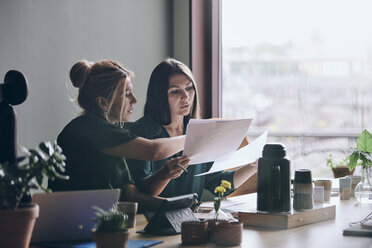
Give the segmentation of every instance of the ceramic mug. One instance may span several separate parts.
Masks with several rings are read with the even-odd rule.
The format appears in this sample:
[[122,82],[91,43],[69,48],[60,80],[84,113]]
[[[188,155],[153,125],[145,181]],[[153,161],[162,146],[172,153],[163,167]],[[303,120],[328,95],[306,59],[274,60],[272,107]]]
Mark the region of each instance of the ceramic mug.
[[324,188],[324,201],[330,201],[331,193],[332,184],[332,180],[328,179],[322,179],[318,180],[315,180],[314,183],[315,186],[323,186]]
[[314,207],[313,190],[312,178],[311,171],[307,169],[297,169],[296,171],[295,169],[295,174],[293,190],[294,194],[293,201],[293,208],[296,210],[300,210],[311,209]]

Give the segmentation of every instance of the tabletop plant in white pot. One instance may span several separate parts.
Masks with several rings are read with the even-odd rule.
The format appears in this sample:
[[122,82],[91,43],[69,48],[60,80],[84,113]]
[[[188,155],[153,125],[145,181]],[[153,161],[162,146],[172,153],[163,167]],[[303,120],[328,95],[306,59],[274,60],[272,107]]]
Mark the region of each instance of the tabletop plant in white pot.
[[95,206],[96,207],[92,207],[96,210],[96,216],[95,220],[97,224],[96,228],[92,230],[93,239],[96,243],[97,248],[123,248],[127,247],[129,236],[129,232],[127,226],[128,216],[124,213],[118,210],[116,206],[114,206],[107,211]]
[[39,209],[38,205],[31,203],[30,189],[40,189],[47,192],[50,190],[42,184],[45,177],[53,181],[56,177],[63,179],[68,179],[68,177],[61,174],[58,172],[64,172],[65,158],[60,147],[55,143],[41,142],[38,150],[34,149],[30,149],[22,148],[26,156],[19,157],[15,163],[3,162],[0,166],[0,247],[15,248],[28,248],[32,233],[35,221],[39,214]]
[[361,203],[372,203],[372,172],[371,168],[372,164],[372,136],[365,128],[359,136],[357,140],[356,147],[352,149],[352,153],[346,158],[350,160],[349,161],[348,167],[350,171],[356,168],[358,165],[362,167],[362,179],[360,183],[356,187],[354,193],[356,199]]

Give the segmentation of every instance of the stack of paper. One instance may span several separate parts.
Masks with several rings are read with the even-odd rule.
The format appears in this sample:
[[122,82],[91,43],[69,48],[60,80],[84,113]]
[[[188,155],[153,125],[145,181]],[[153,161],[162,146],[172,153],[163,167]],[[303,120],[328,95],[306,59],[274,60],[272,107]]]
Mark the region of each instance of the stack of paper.
[[210,171],[199,175],[203,175],[231,168],[248,164],[256,161],[261,156],[263,147],[266,143],[267,136],[267,132],[264,133],[252,143],[237,151],[238,148],[246,135],[252,119],[228,120],[202,120],[192,119],[187,127],[185,146],[183,154],[187,156],[190,160],[189,165],[215,161]]

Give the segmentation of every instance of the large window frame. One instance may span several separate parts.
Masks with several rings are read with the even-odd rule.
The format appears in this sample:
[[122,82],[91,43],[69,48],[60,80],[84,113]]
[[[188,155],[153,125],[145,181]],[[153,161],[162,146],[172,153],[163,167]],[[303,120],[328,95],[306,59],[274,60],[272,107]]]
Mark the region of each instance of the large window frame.
[[[202,118],[211,118],[222,117],[222,58],[222,51],[221,34],[222,28],[221,24],[222,6],[222,0],[208,0],[204,1],[194,0],[190,0],[191,10],[191,25],[190,64],[200,90],[199,94],[201,101]],[[336,130],[286,130],[270,131],[269,136],[274,139],[285,142],[285,139],[292,138],[297,139],[300,143],[307,139],[338,139],[336,138],[347,139],[344,152],[353,145],[361,130],[355,129],[342,131]],[[250,128],[248,136],[255,137],[261,133],[264,129],[254,129]],[[299,153],[303,154],[307,153],[306,149],[301,148]]]

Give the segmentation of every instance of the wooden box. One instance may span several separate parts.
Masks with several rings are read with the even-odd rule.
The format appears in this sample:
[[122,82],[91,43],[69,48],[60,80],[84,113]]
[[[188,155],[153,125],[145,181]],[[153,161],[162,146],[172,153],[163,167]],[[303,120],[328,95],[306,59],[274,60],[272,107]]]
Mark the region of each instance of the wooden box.
[[323,221],[335,218],[335,205],[315,205],[314,209],[302,211],[293,211],[289,213],[267,213],[257,212],[256,210],[248,211],[241,211],[233,215],[240,220],[244,225],[257,227],[279,229],[287,229],[301,226],[309,224]]

